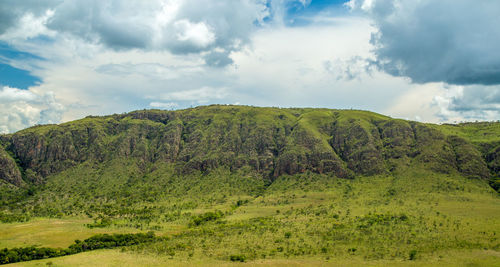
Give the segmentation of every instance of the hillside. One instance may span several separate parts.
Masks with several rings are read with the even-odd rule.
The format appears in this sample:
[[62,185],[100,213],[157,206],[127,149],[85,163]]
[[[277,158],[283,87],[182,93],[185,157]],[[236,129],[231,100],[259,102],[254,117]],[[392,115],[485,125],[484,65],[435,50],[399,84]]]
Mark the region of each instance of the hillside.
[[[498,196],[500,169],[500,123],[470,123],[454,125],[437,125],[401,120],[366,111],[298,108],[288,109],[214,105],[175,111],[146,110],[101,117],[90,117],[58,125],[35,126],[12,134],[0,136],[0,231],[0,248],[25,245],[68,246],[77,238],[86,238],[95,233],[153,231],[166,238],[154,243],[127,247],[126,253],[165,256],[169,259],[230,261],[235,260],[311,260],[320,264],[331,259],[359,262],[417,260],[436,262],[443,258],[451,265],[476,257],[471,264],[499,263],[500,244],[497,236],[500,223],[500,200]],[[28,232],[18,232],[18,226],[39,227],[40,237],[28,238]],[[45,220],[69,225],[57,233],[43,234],[51,226]]]
[[370,112],[320,109],[287,109],[228,106],[210,106],[177,111],[137,111],[126,114],[101,117],[89,117],[81,120],[58,125],[37,126],[1,138],[0,160],[2,167],[0,178],[9,183],[20,186],[26,183],[43,183],[48,176],[68,169],[84,162],[108,162],[115,159],[134,159],[144,164],[164,162],[174,165],[177,172],[206,171],[224,166],[234,170],[247,166],[261,175],[263,179],[271,180],[280,175],[302,173],[307,170],[317,173],[330,173],[338,177],[349,178],[355,175],[370,175],[388,173],[400,163],[418,162],[435,171],[447,173],[455,171],[469,177],[488,179],[491,174],[498,175],[500,163],[500,148],[499,123],[485,123],[474,125],[446,125],[440,126],[393,119]]

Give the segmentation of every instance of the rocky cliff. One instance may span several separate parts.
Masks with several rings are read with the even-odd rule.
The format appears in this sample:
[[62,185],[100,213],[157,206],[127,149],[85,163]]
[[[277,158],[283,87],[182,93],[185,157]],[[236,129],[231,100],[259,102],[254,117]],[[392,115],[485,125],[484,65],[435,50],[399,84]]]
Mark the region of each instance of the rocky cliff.
[[348,178],[357,175],[371,175],[389,173],[400,164],[419,164],[435,171],[448,173],[455,172],[470,177],[485,179],[492,174],[497,175],[500,168],[500,146],[481,150],[481,143],[474,143],[462,137],[439,130],[439,126],[394,119],[370,112],[360,111],[317,109],[288,109],[214,105],[176,111],[147,110],[102,117],[91,117],[59,125],[36,126],[10,135],[0,136],[0,179],[19,186],[25,183],[42,183],[50,175],[87,161],[103,162],[122,157],[135,159],[139,163],[167,162],[174,165],[178,172],[207,171],[219,167],[226,167],[232,170],[247,167],[261,174],[264,179],[271,179],[284,174],[293,174],[308,171],[331,174],[340,177]]

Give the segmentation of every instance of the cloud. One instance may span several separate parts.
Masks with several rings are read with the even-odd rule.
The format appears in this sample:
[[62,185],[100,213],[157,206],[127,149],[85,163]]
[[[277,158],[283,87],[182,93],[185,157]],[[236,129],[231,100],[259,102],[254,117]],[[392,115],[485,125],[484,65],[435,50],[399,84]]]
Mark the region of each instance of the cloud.
[[497,12],[500,8],[500,1],[412,0],[352,0],[346,4],[355,11],[362,11],[372,19],[377,31],[373,36],[371,42],[375,46],[374,51],[376,59],[373,63],[384,71],[392,75],[409,77],[414,83],[442,82],[458,85],[480,84],[485,85],[491,85],[500,84],[500,54],[497,49],[500,45],[500,17]]
[[226,98],[228,94],[227,88],[215,88],[206,86],[201,88],[189,90],[177,91],[167,93],[163,93],[158,96],[153,97],[149,96],[148,98],[152,98],[168,101],[172,100],[173,101],[177,101],[194,102],[198,104],[204,104],[214,100],[218,100]]
[[185,66],[179,65],[177,66],[173,65],[171,66],[158,63],[136,63],[126,62],[128,63],[112,64],[106,64],[98,66],[95,70],[98,74],[99,73],[116,76],[122,76],[138,75],[152,79],[162,80],[166,80],[178,78],[182,74],[197,72],[201,70],[199,66]]
[[[23,92],[2,89],[2,131],[11,131],[45,121],[59,122],[73,120],[89,115],[103,115],[147,108],[175,109],[204,104],[222,104],[237,103],[260,106],[352,108],[371,110],[405,118],[437,122],[449,111],[448,118],[461,116],[464,111],[457,110],[460,102],[470,103],[465,87],[463,96],[446,94],[456,89],[447,89],[445,82],[431,83],[412,82],[404,75],[389,75],[385,69],[370,68],[367,73],[367,59],[383,62],[375,57],[379,48],[370,43],[371,34],[380,28],[374,21],[356,13],[344,16],[332,16],[333,13],[312,13],[308,23],[300,24],[274,23],[270,18],[279,20],[279,14],[272,17],[287,0],[274,0],[266,5],[268,1],[248,0],[235,1],[183,0],[120,1],[113,0],[92,1],[60,1],[29,20],[20,15],[18,21],[0,39],[23,29],[19,23],[35,24],[43,35],[52,34],[45,39],[18,34],[6,41],[17,49],[38,56],[45,60],[21,59],[16,62],[32,66],[29,70],[43,81]],[[386,15],[396,14],[397,9],[384,10],[378,1],[364,2],[363,12]],[[7,109],[19,117],[7,119]],[[474,107],[486,107],[479,102]],[[486,95],[474,95],[479,99]]]
[[367,60],[359,56],[355,56],[345,60],[341,59],[332,60],[328,60],[324,62],[324,69],[328,72],[332,74],[338,80],[347,80],[360,79],[363,75],[371,72],[369,64]]
[[[0,34],[5,41],[14,38],[33,38],[40,35],[46,35],[55,38],[77,38],[93,44],[98,44],[117,51],[134,49],[168,51],[175,54],[203,54],[210,65],[222,67],[233,62],[228,58],[231,51],[237,51],[249,43],[250,35],[270,12],[265,0],[221,0],[216,2],[209,0],[153,0],[149,1],[135,0],[126,1],[116,0],[94,0],[82,1],[60,0],[30,0],[24,1],[4,0],[0,5]],[[214,61],[215,54],[219,59]]]
[[229,52],[225,51],[212,51],[212,52],[205,54],[204,57],[205,62],[208,66],[217,67],[221,67],[232,64],[234,62],[231,58]]
[[434,98],[433,103],[435,106],[439,107],[440,111],[437,115],[444,121],[458,121],[465,120],[469,121],[474,120],[498,120],[500,117],[500,86],[493,86],[474,85],[470,86],[450,86],[445,93]]
[[212,28],[204,22],[193,23],[185,19],[181,19],[183,20],[176,21],[173,25],[176,34],[176,38],[184,49],[191,46],[194,51],[205,48],[210,45],[214,43],[215,39],[215,35]]
[[27,16],[31,16],[31,18],[39,16],[44,16],[49,9],[57,4],[60,0],[25,0],[21,1],[15,0],[2,0],[0,4],[0,35],[4,33],[13,27],[18,26],[22,18]]
[[4,103],[8,103],[22,101],[33,101],[37,99],[37,96],[33,93],[29,91],[8,87],[3,87],[1,91],[0,92],[0,102]]
[[65,109],[64,106],[57,102],[53,93],[49,92],[45,94],[39,94],[32,91],[24,90],[8,87],[3,87],[0,91],[0,133],[5,133],[14,132],[33,125],[38,124],[56,123],[60,122],[63,113]]
[[177,103],[173,102],[151,102],[149,105],[150,107],[164,109],[170,109],[177,108],[179,105]]
[[[135,0],[129,1],[107,0],[90,0],[88,1],[65,1],[54,8],[54,13],[47,23],[47,27],[58,32],[66,33],[93,43],[99,43],[116,50],[131,49],[166,50],[176,54],[183,54],[209,52],[215,49],[230,51],[238,50],[249,41],[249,35],[255,28],[255,23],[262,22],[263,18],[269,14],[264,0],[226,0],[214,2],[207,0],[159,0],[147,1]],[[214,65],[221,66],[233,62],[225,59]],[[220,55],[229,56],[227,52]]]

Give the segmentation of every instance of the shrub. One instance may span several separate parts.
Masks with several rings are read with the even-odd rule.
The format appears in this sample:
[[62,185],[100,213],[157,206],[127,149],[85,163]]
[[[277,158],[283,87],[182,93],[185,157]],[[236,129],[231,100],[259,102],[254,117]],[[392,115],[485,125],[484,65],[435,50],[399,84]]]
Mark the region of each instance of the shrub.
[[417,251],[415,250],[411,250],[409,253],[409,260],[414,260],[416,259]]
[[106,248],[110,248],[122,246],[126,246],[155,241],[157,239],[152,231],[147,233],[127,234],[115,234],[111,235],[105,234],[99,234],[84,240],[85,241],[75,240],[74,244],[69,246],[67,249],[55,248],[38,248],[33,246],[29,247],[7,249],[7,248],[0,250],[0,264],[4,264],[25,261],[50,258],[74,254],[81,252],[97,249]]
[[214,221],[219,219],[223,217],[224,214],[220,211],[216,210],[218,211],[213,212],[209,212],[195,216],[193,217],[191,223],[190,221],[189,226],[198,226],[205,223],[209,221]]
[[239,261],[240,262],[245,262],[246,258],[244,255],[231,255],[230,258],[231,261],[235,262]]
[[285,232],[284,236],[286,237],[284,238],[288,238],[287,239],[291,237],[292,233],[290,232]]

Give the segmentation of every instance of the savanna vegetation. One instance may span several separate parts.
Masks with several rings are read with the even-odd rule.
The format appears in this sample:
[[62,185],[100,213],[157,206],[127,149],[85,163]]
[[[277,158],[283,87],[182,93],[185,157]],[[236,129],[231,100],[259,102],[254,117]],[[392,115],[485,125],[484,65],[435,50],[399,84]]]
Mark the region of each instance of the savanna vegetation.
[[[141,111],[104,117],[92,117],[60,125],[39,126],[1,137],[0,160],[0,246],[6,251],[46,251],[48,255],[61,255],[92,238],[110,238],[122,235],[139,236],[153,230],[156,236],[146,242],[112,243],[122,247],[119,251],[89,252],[44,260],[44,264],[76,265],[76,259],[88,254],[87,266],[103,262],[108,254],[109,265],[120,265],[120,255],[132,262],[133,256],[150,265],[211,263],[216,265],[238,262],[273,265],[373,264],[377,265],[408,264],[493,266],[500,264],[500,200],[498,192],[500,149],[500,123],[472,123],[456,125],[433,125],[394,119],[370,112],[320,109],[284,109],[229,106],[210,106],[178,111]],[[84,246],[98,249],[104,246]]]
[[37,247],[33,246],[20,248],[12,248],[10,249],[6,248],[0,251],[0,264],[4,264],[41,259],[44,259],[69,255],[97,249],[106,249],[124,246],[131,246],[143,243],[151,242],[156,240],[153,231],[146,234],[141,233],[131,234],[111,234],[113,235],[105,234],[95,235],[82,241],[80,240],[75,240],[74,244],[65,249],[45,247]]

